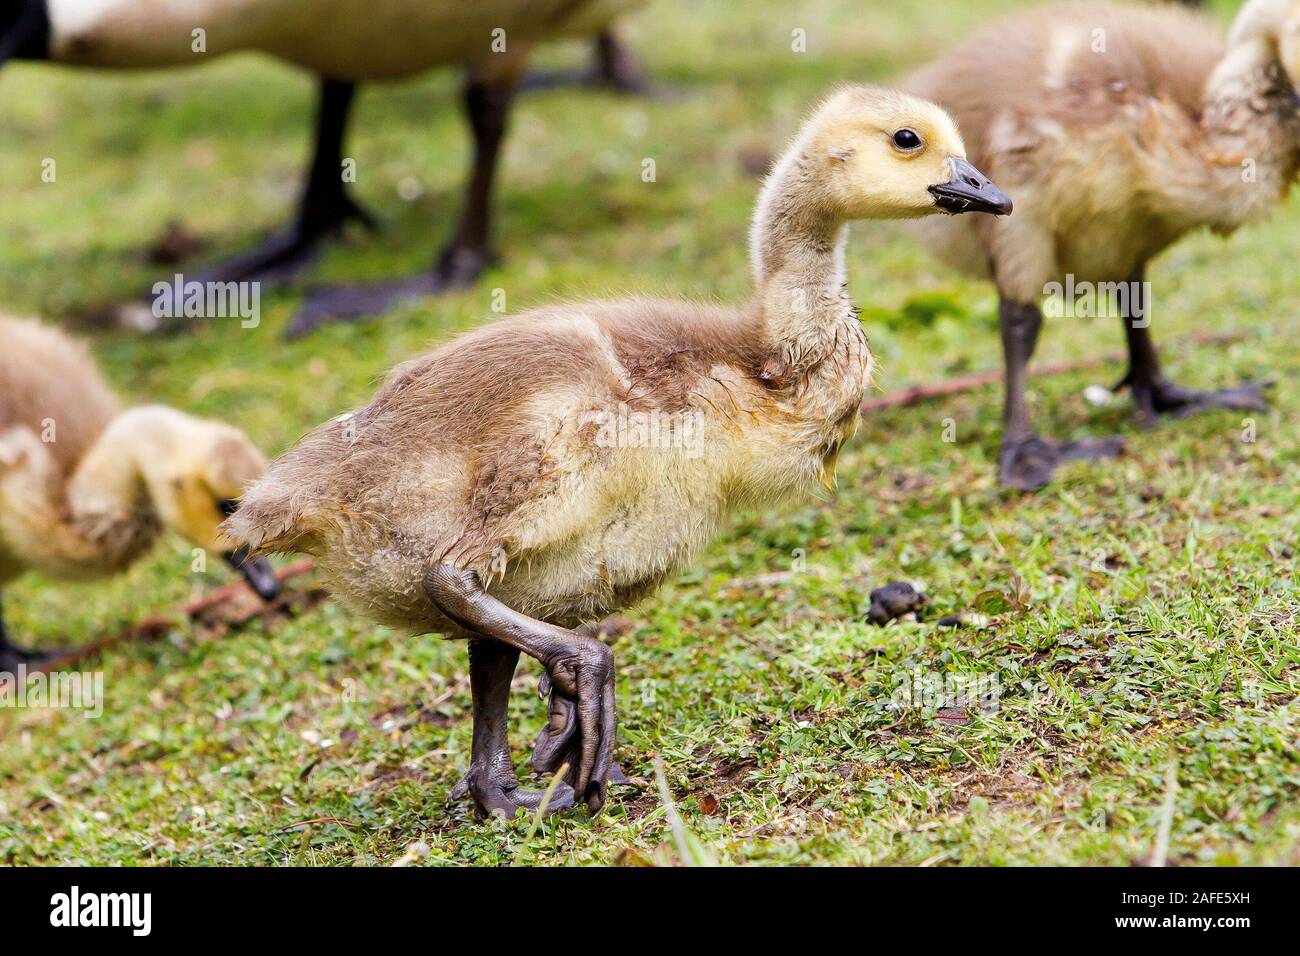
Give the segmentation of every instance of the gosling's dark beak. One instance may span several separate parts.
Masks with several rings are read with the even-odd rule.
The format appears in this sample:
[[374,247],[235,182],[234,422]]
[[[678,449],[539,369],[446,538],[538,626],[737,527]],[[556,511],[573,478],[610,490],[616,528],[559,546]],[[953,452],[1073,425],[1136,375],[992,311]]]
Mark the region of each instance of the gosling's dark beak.
[[242,546],[237,549],[223,554],[224,559],[236,570],[240,572],[253,590],[265,601],[273,600],[280,592],[280,585],[273,567],[265,558],[258,556],[250,556],[248,546]]
[[987,177],[966,160],[953,157],[949,159],[952,175],[948,182],[929,186],[929,191],[934,197],[935,205],[945,213],[954,214],[970,212],[982,212],[1005,216],[1012,212],[1013,205],[1011,199],[994,185]]

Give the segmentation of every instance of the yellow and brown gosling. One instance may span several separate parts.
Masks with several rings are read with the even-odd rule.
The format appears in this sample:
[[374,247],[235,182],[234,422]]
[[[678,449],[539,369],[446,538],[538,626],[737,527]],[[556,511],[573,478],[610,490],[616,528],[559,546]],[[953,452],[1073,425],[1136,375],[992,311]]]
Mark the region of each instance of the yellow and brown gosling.
[[1074,288],[1113,298],[1123,317],[1130,362],[1121,384],[1130,387],[1139,419],[1145,424],[1164,414],[1180,415],[1212,407],[1263,409],[1262,385],[1246,385],[1217,392],[1193,391],[1174,384],[1162,374],[1148,327],[1151,315],[1144,275],[1151,259],[1188,232],[1205,227],[1224,235],[1280,206],[1300,168],[1300,118],[1295,84],[1300,77],[1300,0],[1249,0],[1236,19],[1225,46],[1212,22],[1195,13],[1172,7],[1079,3],[1034,9],[989,28],[910,80],[906,87],[945,106],[961,126],[975,162],[1017,196],[1017,214],[1009,220],[955,220],[920,224],[915,231],[940,257],[973,275],[991,278],[1000,293],[1000,323],[1007,377],[1000,473],[1004,485],[1025,490],[1046,484],[1058,462],[1116,454],[1120,439],[1053,440],[1036,435],[1025,404],[1026,369],[1043,321],[1040,303],[1050,294]]
[[855,426],[872,365],[868,345],[845,287],[844,246],[850,220],[918,217],[946,211],[1010,212],[1010,201],[965,160],[965,147],[950,117],[929,102],[879,88],[847,86],[815,110],[773,171],[759,198],[750,242],[756,294],[739,308],[641,298],[558,304],[487,325],[395,369],[371,403],[319,427],[272,465],[225,526],[232,539],[257,551],[312,553],[337,593],[366,616],[410,630],[469,639],[474,720],[472,762],[461,786],[484,811],[506,814],[537,807],[542,794],[518,786],[507,742],[507,698],[520,651],[542,662],[552,717],[534,752],[533,768],[544,774],[571,767],[552,808],[584,802],[593,813],[604,804],[614,764],[615,676],[610,648],[573,628],[634,603],[698,553],[737,508],[801,493],[831,477],[836,454]]
[[[0,316],[0,585],[32,569],[56,579],[89,580],[117,574],[143,555],[165,529],[176,532],[195,545],[224,555],[262,597],[270,599],[279,587],[268,562],[239,549],[218,529],[247,484],[265,471],[263,456],[238,429],[155,404],[123,410],[84,346],[54,328],[37,322]],[[0,671],[12,673],[18,664],[33,664],[62,655],[60,651],[35,652],[13,645],[0,622]]]

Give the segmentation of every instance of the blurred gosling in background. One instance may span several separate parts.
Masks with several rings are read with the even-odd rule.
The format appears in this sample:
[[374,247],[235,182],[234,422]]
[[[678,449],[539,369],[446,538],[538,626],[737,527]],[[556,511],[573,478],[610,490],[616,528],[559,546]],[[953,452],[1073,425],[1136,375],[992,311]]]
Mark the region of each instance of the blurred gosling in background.
[[[1130,388],[1140,423],[1215,407],[1252,410],[1265,408],[1260,383],[1210,393],[1179,387],[1163,375],[1147,325],[1152,315],[1144,279],[1148,261],[1190,231],[1205,227],[1224,235],[1279,208],[1300,169],[1300,0],[1251,0],[1241,9],[1225,46],[1213,21],[1175,7],[1074,4],[1031,10],[988,28],[905,85],[944,106],[957,119],[975,162],[1017,196],[1017,215],[1007,220],[955,220],[918,224],[916,232],[941,258],[974,275],[992,278],[998,291],[1007,385],[999,475],[1006,486],[1030,490],[1046,484],[1059,462],[1117,454],[1121,439],[1052,440],[1035,434],[1025,402],[1026,368],[1042,327],[1041,303],[1054,283],[1061,288],[1123,283],[1120,301],[1130,368],[1118,385]],[[1095,335],[1082,316],[1071,316],[1078,334]]]
[[[119,573],[147,552],[162,531],[175,531],[192,544],[225,557],[265,600],[278,594],[278,582],[269,562],[236,549],[217,529],[245,488],[266,469],[263,457],[238,429],[161,406],[141,406],[123,410],[84,346],[57,330],[41,323],[0,316],[0,584],[33,570],[57,579],[88,580]],[[65,651],[32,651],[13,645],[0,619],[0,671],[12,672],[18,663],[34,664],[61,656]]]

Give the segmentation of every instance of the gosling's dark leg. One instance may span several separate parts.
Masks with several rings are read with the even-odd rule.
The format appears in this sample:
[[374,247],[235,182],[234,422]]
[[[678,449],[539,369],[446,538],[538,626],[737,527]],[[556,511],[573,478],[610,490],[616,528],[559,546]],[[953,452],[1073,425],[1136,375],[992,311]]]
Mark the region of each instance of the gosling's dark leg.
[[1128,305],[1123,321],[1129,354],[1129,370],[1116,387],[1130,386],[1134,402],[1136,416],[1140,424],[1151,425],[1162,413],[1180,417],[1213,408],[1262,411],[1268,408],[1263,393],[1273,382],[1250,383],[1219,391],[1196,391],[1182,388],[1166,379],[1161,370],[1156,349],[1149,332],[1150,316],[1143,273],[1139,273],[1128,285],[1129,292]]
[[12,643],[3,620],[3,610],[0,606],[0,673],[15,674],[20,663],[31,671],[45,664],[72,652],[68,650],[37,651],[20,647]]
[[321,241],[338,234],[349,221],[355,220],[372,229],[376,225],[371,215],[351,198],[345,185],[342,154],[355,87],[353,83],[322,78],[319,85],[315,149],[295,222],[284,230],[271,236],[253,249],[219,264],[198,277],[198,281],[213,282],[256,280],[267,282],[287,279],[310,265],[316,259]]
[[430,598],[443,614],[470,632],[528,654],[543,664],[551,690],[572,702],[564,725],[551,727],[555,751],[565,751],[575,734],[580,741],[571,778],[574,792],[594,815],[604,805],[611,769],[616,729],[615,689],[612,651],[600,641],[520,614],[486,593],[477,574],[449,565],[437,565],[427,574],[425,585]]
[[1117,438],[1088,438],[1066,442],[1042,438],[1033,430],[1026,403],[1028,365],[1041,331],[1042,315],[1038,306],[1031,303],[1018,303],[1003,297],[1000,301],[999,319],[1006,375],[1003,434],[999,465],[1001,482],[1008,487],[1020,490],[1034,490],[1048,483],[1057,465],[1066,461],[1091,459],[1112,456],[1122,451],[1123,441]]
[[[469,643],[471,689],[473,701],[473,734],[471,767],[452,793],[454,799],[470,794],[482,813],[513,817],[518,810],[537,811],[545,791],[521,789],[515,776],[508,744],[508,702],[510,687],[520,653],[518,649],[491,639],[472,639]],[[574,804],[574,791],[566,784],[560,784],[548,804],[548,812],[568,808]]]
[[324,323],[381,314],[402,301],[470,286],[495,258],[490,247],[492,189],[515,82],[513,76],[483,80],[471,73],[463,90],[463,101],[474,138],[475,149],[464,209],[455,236],[440,255],[432,271],[415,277],[364,285],[331,287],[315,292],[295,317],[286,333],[290,337],[303,335]]

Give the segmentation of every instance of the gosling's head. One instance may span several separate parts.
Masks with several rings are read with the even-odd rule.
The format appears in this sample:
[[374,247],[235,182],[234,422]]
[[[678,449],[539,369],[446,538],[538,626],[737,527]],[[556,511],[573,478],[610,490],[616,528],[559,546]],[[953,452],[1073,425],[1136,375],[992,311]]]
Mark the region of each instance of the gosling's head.
[[114,454],[130,454],[136,463],[148,502],[161,525],[200,547],[220,555],[242,574],[259,595],[268,601],[278,595],[279,585],[272,566],[263,558],[249,556],[246,548],[236,548],[218,527],[235,508],[246,487],[263,474],[267,463],[256,447],[236,428],[217,422],[201,419],[164,406],[145,406],[127,410],[112,423]]
[[1012,210],[1012,201],[966,159],[965,147],[953,119],[936,104],[899,92],[876,87],[850,86],[837,91],[818,108],[807,125],[801,153],[810,179],[817,184],[824,199],[846,219],[875,218],[915,218],[936,213],[983,212],[1007,216]]

